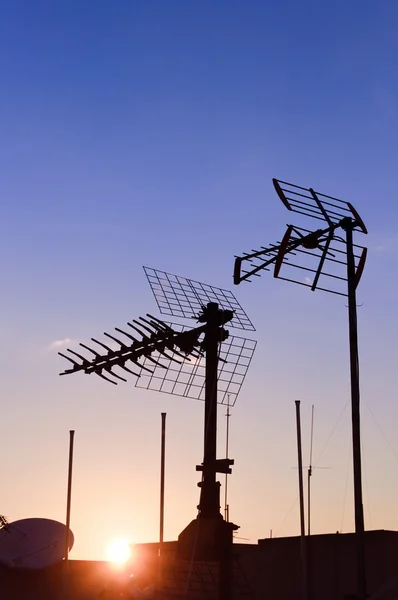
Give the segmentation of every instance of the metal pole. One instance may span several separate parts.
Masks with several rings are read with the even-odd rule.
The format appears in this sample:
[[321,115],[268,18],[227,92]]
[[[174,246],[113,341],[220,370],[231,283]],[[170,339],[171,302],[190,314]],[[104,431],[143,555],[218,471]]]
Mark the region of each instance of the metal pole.
[[160,555],[162,555],[164,536],[164,499],[165,477],[165,450],[166,428],[166,413],[161,413],[161,466],[160,489],[160,518],[159,541],[159,547]]
[[355,527],[357,550],[357,592],[358,600],[366,600],[365,536],[362,491],[360,424],[360,401],[359,378],[358,340],[357,323],[356,296],[356,272],[353,242],[353,230],[355,223],[349,218],[343,226],[346,232],[347,254],[348,307],[349,319],[350,376],[351,380],[351,401],[353,457],[354,495],[355,519]]
[[230,600],[232,585],[231,556],[232,546],[230,538],[230,531],[221,527],[224,522],[220,513],[220,485],[216,479],[217,467],[216,463],[217,441],[217,394],[218,372],[218,353],[221,333],[220,320],[220,312],[218,303],[207,303],[205,310],[206,326],[204,343],[206,355],[206,362],[205,373],[206,377],[205,386],[205,426],[204,445],[203,478],[201,484],[201,494],[199,506],[200,516],[206,519],[212,519],[219,522],[219,527],[215,529],[219,538],[213,541],[216,547],[219,546],[219,585],[218,596],[219,600]]
[[310,536],[310,515],[311,505],[310,507],[311,499],[310,500],[311,492],[311,478],[312,470],[310,466],[308,470],[307,489],[307,534],[309,538]]
[[308,532],[306,553],[307,557],[307,577],[308,599],[312,600],[313,596],[313,584],[312,561],[313,555],[311,533],[311,488],[312,466],[313,442],[314,409],[314,405],[312,405],[311,418],[310,446],[310,450],[308,472],[307,506],[307,532]]
[[300,511],[301,548],[302,578],[302,594],[303,600],[307,600],[308,596],[307,577],[307,562],[306,547],[305,528],[304,505],[303,478],[302,452],[301,435],[300,404],[300,400],[295,400],[296,410],[297,439],[298,461],[299,487]]
[[[227,411],[226,416],[227,420],[226,427],[226,458],[229,459],[229,420],[231,415],[230,410],[230,396],[228,393],[227,400]],[[228,494],[228,472],[225,475],[225,481],[224,504],[224,510],[225,520],[229,522],[229,517]]]
[[310,536],[310,532],[311,530],[310,526],[311,518],[311,487],[312,465],[312,458],[313,436],[314,412],[314,405],[312,405],[311,422],[310,448],[309,464],[308,469],[308,479],[307,502],[307,526],[308,536]]
[[72,481],[73,460],[74,442],[74,437],[75,431],[70,429],[69,436],[70,436],[69,443],[69,450],[68,473],[67,496],[66,524],[65,543],[65,552],[64,550],[65,558],[65,598],[69,597],[68,596],[68,586],[69,564],[69,543],[70,525],[71,503]]
[[159,535],[159,550],[158,557],[159,561],[158,566],[158,587],[161,592],[162,588],[163,570],[163,564],[164,558],[163,554],[164,544],[164,500],[165,478],[165,451],[166,429],[166,413],[161,412],[161,458],[160,481],[160,512]]
[[219,323],[219,311],[217,303],[209,303],[206,308],[206,319],[207,323],[204,342],[206,355],[206,361],[205,372],[206,376],[205,387],[205,421],[204,444],[203,477],[201,484],[201,493],[199,507],[200,515],[204,517],[218,517],[220,514],[220,485],[216,480],[217,423],[217,389],[218,367],[218,351],[220,330]]
[[65,552],[65,560],[68,561],[69,557],[69,535],[70,525],[71,503],[72,481],[73,458],[74,440],[75,430],[70,430],[69,456],[68,473],[67,501],[66,522]]

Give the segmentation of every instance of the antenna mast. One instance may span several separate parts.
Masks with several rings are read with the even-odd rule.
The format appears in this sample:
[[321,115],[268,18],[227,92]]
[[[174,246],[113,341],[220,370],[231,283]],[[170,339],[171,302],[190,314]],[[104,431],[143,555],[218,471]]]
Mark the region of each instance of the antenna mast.
[[308,536],[310,536],[310,515],[311,499],[310,501],[311,495],[311,486],[312,466],[312,462],[313,440],[313,435],[314,413],[314,405],[312,405],[311,420],[310,448],[309,464],[308,469],[308,479],[307,483],[308,487],[307,492],[307,503],[308,501],[307,510],[308,532]]
[[[229,420],[231,415],[230,410],[230,393],[227,396],[227,401],[226,424],[226,459],[230,458],[229,457]],[[228,473],[226,473],[225,476],[224,504],[224,517],[226,521],[229,521],[229,507],[227,499],[228,491]]]

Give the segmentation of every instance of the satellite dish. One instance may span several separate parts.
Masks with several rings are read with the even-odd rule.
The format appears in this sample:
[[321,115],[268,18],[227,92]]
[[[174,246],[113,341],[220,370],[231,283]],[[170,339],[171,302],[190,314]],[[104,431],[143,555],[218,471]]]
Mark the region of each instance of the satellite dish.
[[[9,523],[0,529],[0,563],[12,568],[31,569],[39,569],[47,567],[61,561],[65,556],[66,526],[58,521],[44,518],[28,518]],[[69,551],[72,547],[74,542],[73,533],[69,529]]]

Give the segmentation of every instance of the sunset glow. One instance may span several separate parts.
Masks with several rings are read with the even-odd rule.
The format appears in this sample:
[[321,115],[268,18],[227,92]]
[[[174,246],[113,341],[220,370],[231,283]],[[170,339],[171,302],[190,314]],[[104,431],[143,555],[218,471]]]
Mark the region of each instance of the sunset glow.
[[131,556],[131,545],[129,541],[125,539],[115,539],[110,542],[107,548],[106,554],[109,561],[119,564],[123,564],[127,562]]

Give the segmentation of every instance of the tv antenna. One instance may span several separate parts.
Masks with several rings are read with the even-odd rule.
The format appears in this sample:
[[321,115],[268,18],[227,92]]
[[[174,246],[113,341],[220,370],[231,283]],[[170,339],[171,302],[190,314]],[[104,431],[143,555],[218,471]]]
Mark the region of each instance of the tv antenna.
[[249,281],[251,276],[259,276],[259,271],[272,269],[275,277],[309,287],[313,292],[317,289],[348,297],[348,306],[351,393],[354,487],[355,529],[357,544],[357,590],[358,600],[366,600],[366,591],[363,502],[362,497],[361,450],[360,433],[360,404],[356,290],[362,275],[366,260],[367,248],[353,243],[353,232],[367,233],[366,226],[351,203],[317,192],[311,188],[306,188],[273,178],[274,187],[280,199],[288,210],[323,222],[322,227],[315,230],[289,225],[281,241],[243,255],[236,258],[234,268],[234,283],[239,284],[243,281]]
[[[137,377],[136,386],[202,400],[205,404],[204,445],[203,463],[196,468],[202,475],[198,517],[179,535],[179,557],[192,559],[205,560],[220,558],[226,543],[232,542],[232,533],[238,527],[224,520],[220,511],[220,484],[216,479],[217,473],[230,473],[234,461],[228,458],[220,459],[216,458],[217,434],[217,402],[233,405],[239,393],[256,347],[256,341],[230,335],[225,328],[226,324],[237,329],[254,331],[253,325],[232,292],[144,266],[145,272],[161,313],[176,317],[195,319],[199,324],[193,328],[166,322],[150,314],[128,323],[129,330],[115,328],[116,334],[103,333],[112,342],[105,344],[95,338],[90,338],[101,350],[84,343],[79,345],[92,355],[88,357],[71,349],[59,354],[72,363],[72,367],[65,370],[61,375],[83,372],[87,374],[95,374],[114,384],[126,380],[123,374],[128,373]],[[225,577],[224,586],[228,584]]]

